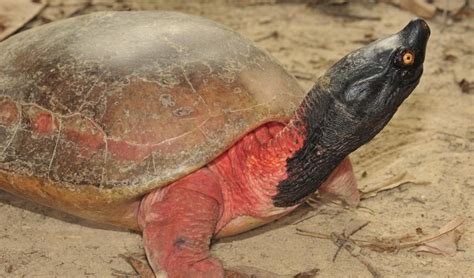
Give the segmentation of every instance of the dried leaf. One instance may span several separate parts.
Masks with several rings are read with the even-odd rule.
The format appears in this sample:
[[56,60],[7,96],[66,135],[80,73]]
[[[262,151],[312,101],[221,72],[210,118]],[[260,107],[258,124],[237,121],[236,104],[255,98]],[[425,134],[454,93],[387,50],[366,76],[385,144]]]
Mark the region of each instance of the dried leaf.
[[427,240],[413,251],[418,252],[427,252],[437,254],[453,256],[457,250],[457,242],[459,241],[461,233],[458,228],[463,224],[464,220],[462,217],[458,216],[444,226],[439,229],[438,233],[433,236],[431,236],[432,240]]
[[441,236],[435,240],[430,242],[425,243],[413,250],[416,252],[427,252],[435,254],[442,255],[454,256],[457,250],[457,242],[459,238],[460,233],[455,230]]
[[0,42],[18,30],[22,27],[32,19],[44,8],[46,4],[42,1],[20,0],[0,0]]
[[433,5],[424,0],[399,0],[399,4],[402,8],[411,12],[418,16],[429,19],[430,18],[434,17],[436,13],[436,6]]
[[429,184],[429,182],[417,181],[414,176],[410,175],[406,172],[400,174],[389,179],[382,183],[378,184],[373,184],[365,185],[360,188],[361,193],[361,200],[367,199],[376,196],[380,192],[390,190],[398,187],[404,184],[410,183],[418,185],[424,185]]
[[440,227],[439,232],[440,234],[452,231],[454,230],[463,224],[464,220],[462,217],[458,216],[456,218],[451,221],[441,228]]
[[49,0],[48,7],[41,13],[41,17],[49,21],[54,21],[70,17],[75,14],[82,10],[89,5],[88,1],[82,0]]
[[449,12],[453,14],[455,14],[461,10],[465,5],[466,7],[467,1],[465,0],[433,0],[432,3],[435,6],[440,10]]

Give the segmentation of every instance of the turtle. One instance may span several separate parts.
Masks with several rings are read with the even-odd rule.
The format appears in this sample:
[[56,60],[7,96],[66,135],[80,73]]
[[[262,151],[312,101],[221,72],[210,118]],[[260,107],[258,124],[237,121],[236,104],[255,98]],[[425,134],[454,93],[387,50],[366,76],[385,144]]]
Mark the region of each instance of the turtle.
[[403,101],[412,93],[421,78],[430,29],[423,19],[413,19],[399,32],[366,45],[344,56],[315,81],[314,85],[307,93],[276,59],[249,40],[228,28],[205,18],[175,12],[98,12],[51,23],[19,33],[0,43],[0,189],[76,216],[141,232],[148,261],[155,275],[171,277],[221,277],[227,275],[222,263],[209,254],[210,239],[238,234],[275,220],[292,211],[318,190],[349,196],[352,203],[357,201],[357,184],[348,155],[372,139],[387,124]]

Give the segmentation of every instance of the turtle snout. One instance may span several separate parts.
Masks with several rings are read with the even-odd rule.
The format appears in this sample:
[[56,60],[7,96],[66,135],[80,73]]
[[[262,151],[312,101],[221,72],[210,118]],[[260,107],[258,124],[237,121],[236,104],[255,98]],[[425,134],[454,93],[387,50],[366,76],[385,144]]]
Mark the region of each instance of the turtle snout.
[[405,28],[400,31],[399,35],[403,41],[403,45],[412,52],[416,54],[415,63],[417,65],[421,65],[424,61],[425,54],[426,50],[426,46],[431,33],[430,29],[428,25],[425,20],[421,19],[414,19],[409,22],[405,27]]
[[422,19],[415,19],[410,21],[404,29],[400,32],[407,42],[414,47],[418,46],[418,48],[424,48],[430,36],[431,31],[426,21]]
[[430,37],[431,31],[426,21],[422,19],[418,18],[410,21],[407,25],[401,32],[409,36],[413,36],[422,39],[426,40]]

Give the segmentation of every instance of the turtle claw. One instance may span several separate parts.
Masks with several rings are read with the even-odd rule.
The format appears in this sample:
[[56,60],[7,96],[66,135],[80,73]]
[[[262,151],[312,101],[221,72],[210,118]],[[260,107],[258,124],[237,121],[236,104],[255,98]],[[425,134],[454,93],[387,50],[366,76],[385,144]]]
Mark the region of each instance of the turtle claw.
[[129,255],[119,255],[128,262],[136,272],[139,276],[141,278],[154,278],[156,277],[152,269],[148,263],[148,262],[138,258],[142,256]]

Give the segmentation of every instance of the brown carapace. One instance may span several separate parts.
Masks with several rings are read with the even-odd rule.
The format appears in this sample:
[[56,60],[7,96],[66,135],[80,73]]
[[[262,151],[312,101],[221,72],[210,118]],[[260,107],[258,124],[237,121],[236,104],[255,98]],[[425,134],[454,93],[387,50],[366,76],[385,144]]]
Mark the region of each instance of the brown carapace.
[[273,121],[286,122],[304,97],[305,93],[295,80],[271,57],[235,32],[206,19],[175,13],[142,12],[138,13],[117,13],[109,12],[74,18],[40,27],[21,33],[0,44],[0,184],[7,190],[27,197],[37,202],[97,221],[129,226],[116,212],[129,209],[129,204],[152,189],[163,186],[201,167],[219,155],[248,132],[265,123]]

